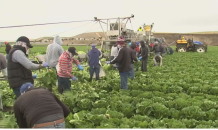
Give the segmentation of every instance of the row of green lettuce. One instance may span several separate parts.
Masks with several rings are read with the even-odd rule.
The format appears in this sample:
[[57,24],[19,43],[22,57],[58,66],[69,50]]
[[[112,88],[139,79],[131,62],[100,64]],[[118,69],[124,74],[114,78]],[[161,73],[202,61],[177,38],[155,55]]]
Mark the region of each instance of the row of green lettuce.
[[[88,68],[86,66],[84,71],[80,71],[76,68],[73,69],[73,73],[80,81],[73,81],[71,87],[73,91],[67,92],[63,95],[58,94],[56,83],[56,75],[54,70],[48,70],[46,69],[34,72],[41,78],[36,80],[36,86],[43,86],[54,92],[70,109],[71,113],[66,120],[66,127],[69,128],[217,128],[218,124],[218,111],[217,98],[218,90],[217,69],[218,61],[216,60],[218,47],[209,47],[208,52],[204,53],[189,52],[185,53],[176,53],[163,57],[163,67],[154,67],[153,64],[152,57],[149,58],[148,67],[148,72],[142,73],[141,71],[136,71],[136,75],[134,80],[129,79],[128,84],[128,90],[120,90],[120,81],[118,71],[111,66],[104,63],[105,59],[102,59],[103,67],[106,72],[106,77],[104,77],[99,81],[88,82],[89,77]],[[3,102],[4,106],[13,106],[14,96],[7,83],[6,83],[1,87],[3,98]],[[13,113],[2,113],[8,116],[4,117],[4,121],[11,118],[14,120]],[[8,128],[17,128],[16,124],[14,125],[4,125]],[[135,67],[139,67],[140,70],[140,63],[135,63]]]

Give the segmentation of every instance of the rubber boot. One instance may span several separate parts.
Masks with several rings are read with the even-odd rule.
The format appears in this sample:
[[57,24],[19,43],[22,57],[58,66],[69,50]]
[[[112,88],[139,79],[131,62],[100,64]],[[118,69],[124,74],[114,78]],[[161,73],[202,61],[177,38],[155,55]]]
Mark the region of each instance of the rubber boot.
[[63,89],[62,86],[58,85],[58,91],[61,95],[63,93]]

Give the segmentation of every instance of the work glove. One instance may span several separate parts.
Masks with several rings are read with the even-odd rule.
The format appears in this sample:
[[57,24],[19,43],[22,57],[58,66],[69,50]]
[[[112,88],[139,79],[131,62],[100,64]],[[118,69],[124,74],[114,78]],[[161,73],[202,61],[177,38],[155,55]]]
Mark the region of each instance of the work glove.
[[73,75],[72,80],[76,81],[78,79],[74,76]]
[[78,65],[79,70],[84,70],[84,68],[80,65]]
[[43,62],[43,66],[45,67],[49,67],[47,63],[45,62]]
[[110,61],[106,61],[107,64],[110,64]]
[[142,58],[143,57],[139,57],[138,60],[141,60]]
[[37,77],[36,73],[35,75],[32,75],[33,79],[36,79]]

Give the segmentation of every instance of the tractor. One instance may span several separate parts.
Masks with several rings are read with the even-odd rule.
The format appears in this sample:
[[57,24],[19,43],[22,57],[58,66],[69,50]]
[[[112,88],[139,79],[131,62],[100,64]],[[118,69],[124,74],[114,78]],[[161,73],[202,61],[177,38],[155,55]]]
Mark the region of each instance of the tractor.
[[197,41],[193,41],[193,39],[188,39],[187,41],[184,37],[180,40],[177,40],[176,45],[176,51],[179,52],[185,52],[189,51],[196,52],[207,52],[207,45],[206,45],[201,42]]

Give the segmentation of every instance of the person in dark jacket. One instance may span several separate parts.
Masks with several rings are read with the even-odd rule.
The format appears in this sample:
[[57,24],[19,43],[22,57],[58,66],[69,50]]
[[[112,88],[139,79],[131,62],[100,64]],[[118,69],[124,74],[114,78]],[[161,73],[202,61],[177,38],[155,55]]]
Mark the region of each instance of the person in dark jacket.
[[9,53],[11,49],[11,45],[6,41],[5,43],[6,49],[5,47],[6,55],[6,59],[8,60]]
[[154,49],[155,55],[160,55],[161,54],[161,50],[159,45],[157,41],[156,41],[154,45]]
[[147,72],[147,68],[148,56],[149,51],[147,45],[146,47],[144,41],[140,41],[141,49],[140,47],[140,51],[139,55],[140,53],[139,61],[140,59],[142,63],[141,66],[141,71],[143,72]]
[[121,89],[128,89],[127,83],[129,75],[129,71],[131,70],[130,63],[131,63],[131,59],[129,50],[125,45],[125,44],[124,40],[122,36],[120,36],[117,42],[119,49],[120,47],[118,54],[118,56],[114,59],[112,61],[106,62],[109,64],[119,63],[119,64],[118,68],[121,80]]
[[7,67],[8,75],[8,81],[11,89],[12,88],[14,93],[18,98],[20,95],[20,87],[26,82],[30,82],[33,84],[34,84],[33,77],[31,70],[37,70],[41,68],[48,67],[48,65],[45,61],[43,64],[35,64],[30,61],[27,57],[26,52],[28,49],[33,47],[30,43],[29,39],[27,37],[23,36],[22,36],[17,39],[16,43],[10,51],[9,54]]
[[100,64],[99,66],[99,57],[101,54],[101,52],[97,49],[95,45],[92,45],[92,49],[88,52],[89,62],[90,69],[89,67],[90,78],[89,80],[91,83],[93,75],[95,72],[96,76],[96,80],[99,80]]
[[21,95],[15,102],[13,107],[16,120],[19,127],[20,128],[65,128],[65,119],[69,114],[70,113],[70,109],[57,98],[56,96],[46,89],[41,87],[34,87],[33,84],[29,83],[24,83],[21,87],[20,91]]
[[130,75],[129,75],[132,80],[134,79],[135,75],[134,66],[134,62],[137,62],[138,61],[136,57],[136,49],[135,51],[136,47],[136,43],[135,42],[131,42],[130,49],[129,47],[131,59],[131,66]]
[[169,45],[167,48],[167,53],[171,55],[171,53],[172,55],[174,51],[173,50]]
[[167,50],[165,45],[161,44],[160,43],[161,52],[161,56],[165,56],[166,54],[166,50]]

